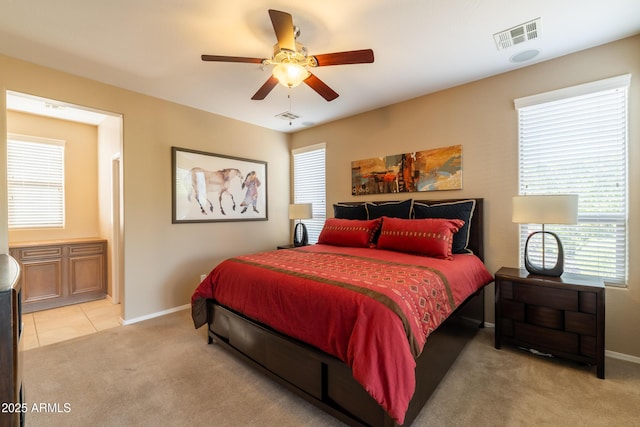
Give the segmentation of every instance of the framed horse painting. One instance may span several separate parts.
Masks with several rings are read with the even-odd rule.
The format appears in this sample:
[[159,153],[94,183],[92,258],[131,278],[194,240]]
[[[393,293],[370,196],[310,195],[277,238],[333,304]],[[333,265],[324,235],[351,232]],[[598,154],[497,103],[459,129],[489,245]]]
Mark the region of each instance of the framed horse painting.
[[267,162],[235,157],[176,147],[172,147],[172,223],[214,222],[229,221],[267,220]]

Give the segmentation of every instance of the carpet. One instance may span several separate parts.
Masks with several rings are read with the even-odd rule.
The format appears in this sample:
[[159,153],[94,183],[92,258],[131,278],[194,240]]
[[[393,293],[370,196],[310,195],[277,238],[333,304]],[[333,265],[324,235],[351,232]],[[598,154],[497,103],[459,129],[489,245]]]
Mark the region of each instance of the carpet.
[[[189,311],[185,310],[132,325],[110,329],[68,341],[25,351],[23,355],[24,383],[27,405],[27,426],[339,426],[343,424],[231,356],[217,345],[207,345],[206,328],[194,330]],[[469,343],[416,420],[413,426],[523,426],[534,425],[557,426],[631,426],[640,424],[640,365],[609,358],[606,362],[606,380],[599,380],[590,367],[540,356],[507,346],[497,351],[493,346],[493,329],[485,328]]]

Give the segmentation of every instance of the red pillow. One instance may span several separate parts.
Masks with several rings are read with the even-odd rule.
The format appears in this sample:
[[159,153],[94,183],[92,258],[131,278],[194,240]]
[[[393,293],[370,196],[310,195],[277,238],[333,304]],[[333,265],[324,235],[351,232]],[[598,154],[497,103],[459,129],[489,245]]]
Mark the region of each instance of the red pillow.
[[377,248],[424,255],[444,259],[452,259],[452,253],[453,235],[464,225],[464,221],[456,219],[404,219],[383,217],[381,232],[377,242]]
[[337,246],[356,247],[369,247],[376,232],[380,226],[381,219],[367,220],[355,220],[330,218],[325,221],[324,226],[319,236],[318,243]]

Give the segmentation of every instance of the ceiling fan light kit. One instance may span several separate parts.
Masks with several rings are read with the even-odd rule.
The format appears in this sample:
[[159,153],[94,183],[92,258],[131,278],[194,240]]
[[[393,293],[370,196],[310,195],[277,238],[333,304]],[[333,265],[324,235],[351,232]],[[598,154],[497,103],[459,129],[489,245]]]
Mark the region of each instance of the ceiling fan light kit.
[[284,63],[280,63],[275,65],[272,71],[272,75],[284,86],[290,88],[296,87],[309,77],[310,73],[305,67],[299,64],[286,62]]
[[301,31],[293,25],[293,17],[288,13],[270,9],[268,12],[272,22],[278,43],[274,47],[274,53],[272,57],[267,59],[213,55],[202,55],[201,60],[206,61],[253,63],[265,65],[273,65],[272,75],[250,99],[261,100],[265,98],[278,83],[288,88],[296,87],[303,82],[310,87],[326,100],[331,101],[340,96],[310,71],[307,67],[369,63],[374,61],[373,51],[369,49],[332,53],[312,56],[308,56],[306,48],[295,40]]

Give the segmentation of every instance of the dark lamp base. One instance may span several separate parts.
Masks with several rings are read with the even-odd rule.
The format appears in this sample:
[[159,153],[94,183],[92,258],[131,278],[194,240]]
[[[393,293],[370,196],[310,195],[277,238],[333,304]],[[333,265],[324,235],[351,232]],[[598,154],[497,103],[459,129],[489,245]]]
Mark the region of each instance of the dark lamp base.
[[[525,246],[525,252],[524,257],[525,267],[528,272],[532,274],[548,276],[554,277],[558,277],[562,275],[564,271],[564,254],[563,247],[560,240],[556,234],[552,232],[542,231],[538,231],[531,233],[527,239]],[[557,243],[558,253],[556,264],[551,268],[545,268],[544,261],[542,266],[535,265],[530,261],[528,251],[529,240],[536,234],[542,234],[543,242],[545,237],[544,233],[554,237]],[[544,243],[543,245],[543,261],[544,259]]]
[[296,247],[304,246],[308,245],[308,235],[306,227],[302,222],[296,224],[294,231],[294,240],[293,242]]

